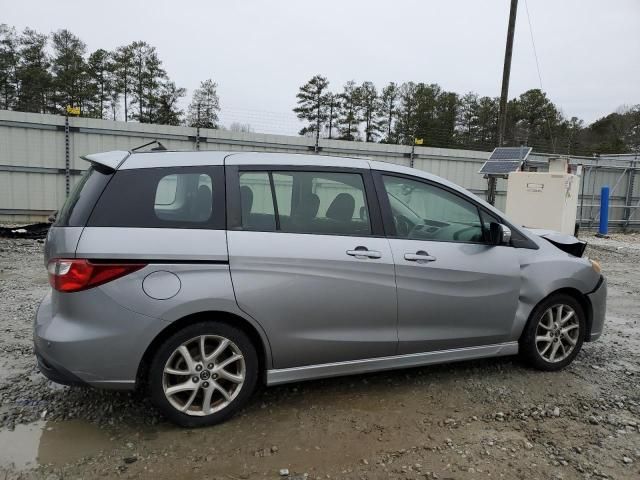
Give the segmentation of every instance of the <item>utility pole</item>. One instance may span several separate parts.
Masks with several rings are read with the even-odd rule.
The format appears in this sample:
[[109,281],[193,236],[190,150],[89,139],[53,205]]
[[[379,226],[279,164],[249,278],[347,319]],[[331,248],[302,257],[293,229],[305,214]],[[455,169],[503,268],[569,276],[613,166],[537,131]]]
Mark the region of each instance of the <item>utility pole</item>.
[[[506,43],[503,72],[501,95],[499,107],[498,130],[498,147],[503,146],[506,127],[506,120],[509,84],[515,27],[517,12],[518,0],[511,0],[510,11]],[[495,202],[497,177],[493,176],[489,176],[488,181],[488,186],[487,201],[493,206]]]
[[499,109],[498,144],[499,147],[503,146],[506,123],[506,119],[508,95],[511,65],[515,27],[517,12],[518,0],[511,0],[510,12],[505,52],[501,93]]

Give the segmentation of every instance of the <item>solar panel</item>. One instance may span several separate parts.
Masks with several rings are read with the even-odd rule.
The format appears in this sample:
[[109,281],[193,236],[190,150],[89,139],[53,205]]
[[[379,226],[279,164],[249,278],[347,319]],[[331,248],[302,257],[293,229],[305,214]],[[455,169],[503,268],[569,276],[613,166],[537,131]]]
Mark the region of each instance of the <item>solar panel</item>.
[[497,160],[517,160],[524,161],[528,156],[532,150],[532,147],[520,146],[522,147],[499,147],[494,149],[488,160],[490,161]]
[[511,172],[518,170],[526,159],[532,150],[531,147],[522,146],[520,147],[499,147],[494,149],[489,158],[484,164],[480,170],[479,173],[487,175],[506,175]]

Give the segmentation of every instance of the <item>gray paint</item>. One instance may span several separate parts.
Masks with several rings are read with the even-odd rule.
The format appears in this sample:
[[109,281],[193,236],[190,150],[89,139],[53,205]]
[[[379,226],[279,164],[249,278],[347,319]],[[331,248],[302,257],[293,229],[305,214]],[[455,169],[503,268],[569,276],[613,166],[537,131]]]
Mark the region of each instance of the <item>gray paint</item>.
[[44,250],[44,261],[45,267],[51,258],[75,258],[77,245],[83,231],[83,227],[54,227],[50,228],[47,234]]
[[[388,240],[381,238],[258,232],[228,231],[231,274],[234,288],[239,307],[262,325],[271,342],[275,368],[286,368],[303,365],[394,355],[397,347],[396,302],[393,260]],[[379,259],[359,259],[345,253],[358,246],[364,246],[381,254]]]
[[[264,347],[268,383],[272,383],[515,353],[518,340],[533,307],[555,290],[569,288],[587,295],[593,309],[592,340],[601,335],[605,314],[606,282],[596,290],[600,278],[587,259],[574,258],[529,231],[520,232],[539,245],[537,250],[487,245],[360,237],[260,232],[139,228],[52,228],[45,244],[45,258],[71,257],[149,261],[144,268],[106,284],[84,291],[66,294],[55,291],[44,299],[35,318],[35,343],[38,351],[52,362],[61,365],[91,385],[113,388],[133,388],[143,353],[156,337],[173,322],[195,313],[214,320],[222,314],[233,322],[242,322],[256,330]],[[469,197],[470,192],[433,175],[383,163],[318,156],[240,154],[227,156],[229,163],[349,166],[401,172],[444,184]],[[422,264],[404,261],[404,254],[426,249],[436,260]],[[346,254],[359,245],[380,253],[378,258],[358,258]],[[208,157],[201,154],[171,154],[169,158],[186,165]],[[154,278],[153,288],[159,295],[145,295],[143,285],[146,278]],[[149,154],[147,166],[167,163],[159,154]],[[498,211],[476,199],[498,215]],[[176,276],[181,284],[176,293]]]
[[192,230],[187,229],[142,228],[105,227],[85,227],[77,247],[77,255],[81,257],[105,259],[157,259],[186,261],[190,260],[207,261],[226,261],[228,257],[226,247],[226,235],[224,231],[203,229]]

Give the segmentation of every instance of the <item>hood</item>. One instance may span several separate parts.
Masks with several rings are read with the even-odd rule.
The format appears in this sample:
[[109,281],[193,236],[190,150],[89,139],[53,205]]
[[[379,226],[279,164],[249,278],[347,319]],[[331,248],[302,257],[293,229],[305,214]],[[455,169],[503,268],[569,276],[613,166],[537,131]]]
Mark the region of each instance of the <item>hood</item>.
[[579,239],[574,236],[551,230],[541,229],[526,228],[526,230],[545,239],[558,248],[563,251],[577,257],[581,257],[586,249],[587,242]]

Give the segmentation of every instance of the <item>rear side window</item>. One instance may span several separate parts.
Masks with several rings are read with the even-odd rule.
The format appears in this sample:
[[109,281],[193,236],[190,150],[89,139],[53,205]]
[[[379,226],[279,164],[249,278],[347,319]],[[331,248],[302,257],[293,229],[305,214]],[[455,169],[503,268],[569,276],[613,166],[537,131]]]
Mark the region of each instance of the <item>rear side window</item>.
[[322,171],[274,171],[272,172],[241,172],[240,177],[240,184],[242,219],[242,228],[246,230],[279,231],[290,233],[301,233],[366,236],[371,234],[371,228],[363,178],[359,173],[349,173]]
[[224,213],[222,176],[221,167],[178,167],[129,170],[121,170],[115,173],[98,202],[88,222],[88,226],[99,227],[178,228],[224,228]]
[[83,175],[76,184],[71,193],[58,213],[55,226],[64,227],[84,227],[97,200],[107,184],[113,175],[113,171],[97,165],[92,165]]

